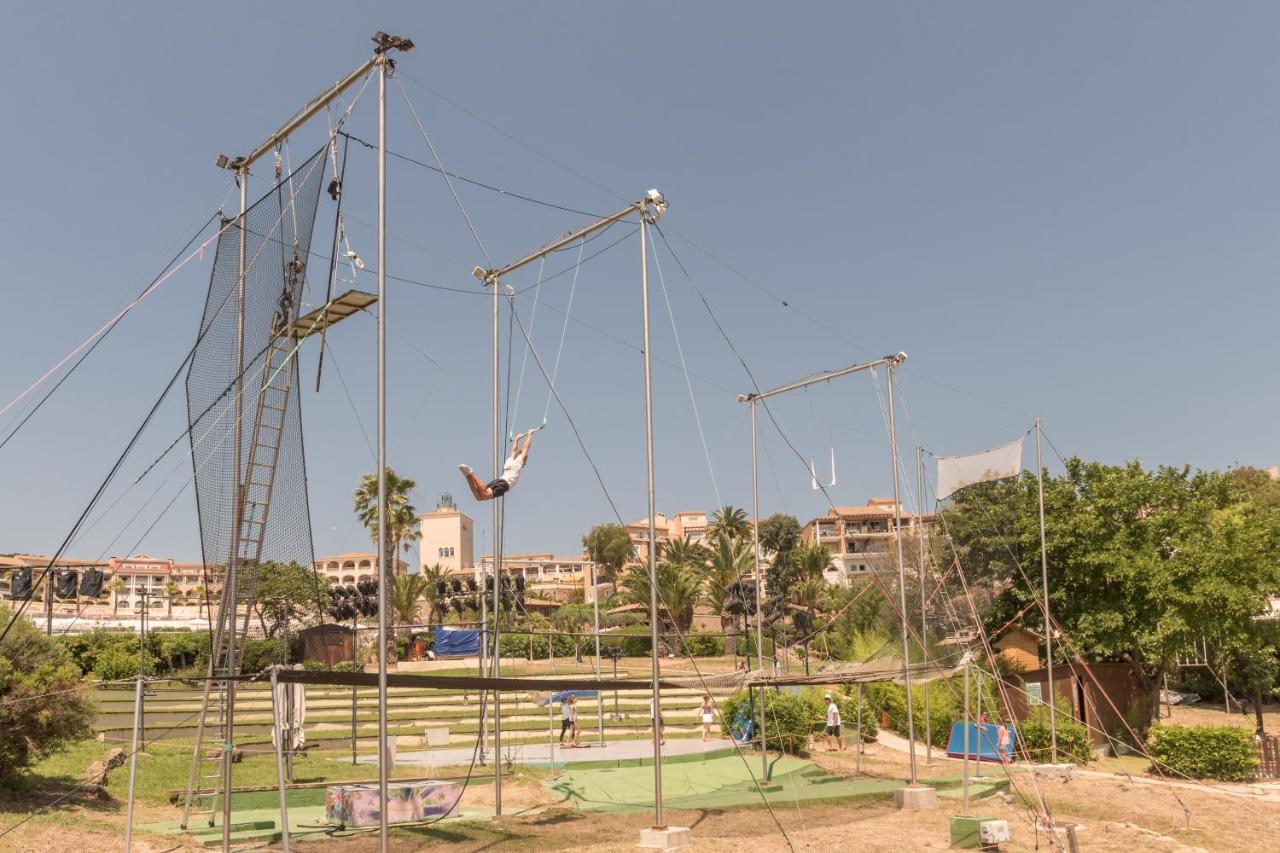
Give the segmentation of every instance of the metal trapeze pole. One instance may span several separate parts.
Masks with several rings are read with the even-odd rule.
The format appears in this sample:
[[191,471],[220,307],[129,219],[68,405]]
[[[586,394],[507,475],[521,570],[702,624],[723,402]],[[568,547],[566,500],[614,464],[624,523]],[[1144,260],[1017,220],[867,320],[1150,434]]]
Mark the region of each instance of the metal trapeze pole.
[[[759,538],[759,515],[757,444],[757,416],[756,401],[752,400],[750,405],[753,512],[753,540],[756,637],[758,668],[763,671],[762,592],[763,580],[761,570],[761,552]],[[762,768],[762,778],[767,782],[770,778],[770,770],[765,729],[765,687],[761,685],[757,729],[761,746]]]
[[660,674],[658,645],[659,635],[659,619],[656,571],[656,513],[654,469],[653,417],[649,301],[647,262],[648,223],[642,210],[640,227],[643,351],[645,404],[648,535],[648,566],[650,593],[650,619],[652,698],[651,718],[654,755],[654,829],[665,829],[663,821],[661,751],[663,736],[663,729],[659,682]]
[[[504,276],[607,227],[637,212],[641,214],[642,272],[642,288],[645,300],[645,354],[649,464],[650,518],[651,532],[653,527],[652,424],[649,379],[647,292],[647,226],[660,218],[668,205],[658,190],[649,190],[643,198],[610,215],[578,228],[502,267],[487,269],[477,266],[472,275],[492,289],[493,378],[493,449],[495,476],[501,473],[501,439],[499,419],[499,316]],[[493,613],[494,631],[491,663],[496,677],[499,669],[498,630],[499,601],[501,594],[500,556],[501,552],[501,515],[500,498],[494,501],[493,514]],[[494,707],[495,754],[495,814],[501,815],[501,760],[497,752],[500,742],[500,699],[495,692]],[[490,657],[484,646],[488,609],[483,602],[484,584],[482,579],[481,591],[482,637],[481,661]],[[655,623],[653,655],[655,684],[657,679],[656,628]],[[655,732],[655,747],[660,746]],[[653,532],[649,537],[653,545]]]
[[1039,522],[1040,549],[1042,573],[1042,595],[1046,652],[1047,700],[1048,704],[1051,740],[1051,762],[1057,764],[1056,721],[1056,711],[1054,697],[1052,623],[1050,613],[1045,523],[1043,469],[1041,450],[1041,422],[1038,417],[1035,421],[1036,441],[1036,456]]
[[388,846],[388,717],[387,688],[388,594],[389,577],[387,558],[386,405],[386,191],[386,81],[389,59],[381,54],[377,58],[378,78],[378,141],[377,164],[378,177],[377,238],[378,268],[377,282],[379,303],[377,333],[377,425],[376,429],[378,510],[378,776],[379,816],[379,853],[386,853]]
[[[502,437],[500,433],[499,401],[500,397],[500,334],[501,284],[496,283],[492,290],[492,334],[493,338],[492,385],[492,460],[495,480],[502,475]],[[503,547],[502,516],[504,496],[499,496],[492,501],[493,557],[493,585],[492,602],[493,632],[490,650],[492,654],[491,667],[494,678],[500,675],[500,654],[499,601],[501,594],[501,563]],[[495,818],[502,815],[501,693],[495,690],[493,694],[494,720],[494,768],[495,790],[494,798]],[[482,589],[481,610],[485,609]]]
[[[757,445],[757,403],[770,397],[805,388],[815,384],[827,382],[883,365],[894,366],[906,360],[905,352],[855,364],[836,370],[828,371],[764,391],[738,395],[737,400],[750,406],[751,428],[751,451],[754,528],[754,559],[756,583],[756,638],[758,666],[763,669],[762,607],[761,596],[762,579],[761,574],[761,557],[758,528],[759,515]],[[761,739],[765,780],[769,779],[769,769],[764,728],[765,719],[763,698],[765,689],[762,685],[758,729]],[[895,461],[895,487],[896,483],[896,443],[891,436]]]
[[899,359],[886,363],[888,416],[890,436],[894,507],[895,540],[902,620],[903,672],[910,766],[910,785],[917,785],[917,766],[911,691],[909,630],[905,578],[905,569],[901,531],[902,518],[896,433],[893,370],[906,359],[904,354]]
[[[240,200],[238,251],[236,371],[236,393],[234,407],[233,455],[235,468],[233,506],[234,520],[227,562],[227,575],[224,583],[225,613],[228,620],[226,647],[228,651],[225,665],[228,676],[235,675],[236,649],[236,613],[241,521],[243,517],[244,488],[242,479],[248,472],[242,472],[245,308],[245,287],[247,252],[248,165],[237,171]],[[225,683],[226,701],[222,769],[223,818],[221,839],[223,852],[230,851],[231,815],[231,789],[234,759],[234,724],[236,693],[236,682],[229,678]],[[210,653],[215,659],[221,650],[214,648]]]
[[[917,477],[915,531],[917,540],[921,625],[920,640],[924,657],[928,660],[927,639],[927,606],[925,538],[923,522],[924,480],[923,447],[916,445]],[[931,713],[930,692],[926,684],[924,691],[924,698],[926,765],[931,764]]]

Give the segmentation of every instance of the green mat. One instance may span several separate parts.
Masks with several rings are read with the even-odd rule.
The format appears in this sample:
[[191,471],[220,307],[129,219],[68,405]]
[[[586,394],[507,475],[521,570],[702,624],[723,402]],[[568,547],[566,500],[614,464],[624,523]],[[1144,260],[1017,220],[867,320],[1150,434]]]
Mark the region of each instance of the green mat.
[[[753,778],[762,772],[758,761],[744,762],[740,757],[724,757],[663,766],[663,807],[673,809],[718,808],[762,804],[762,795]],[[583,810],[600,811],[633,811],[651,809],[654,801],[654,779],[652,766],[645,767],[571,768],[555,779],[544,783],[544,788],[558,798]],[[788,756],[772,761],[771,781],[763,790],[770,803],[858,797],[886,797],[905,783],[895,780],[873,780],[827,774],[808,761]]]

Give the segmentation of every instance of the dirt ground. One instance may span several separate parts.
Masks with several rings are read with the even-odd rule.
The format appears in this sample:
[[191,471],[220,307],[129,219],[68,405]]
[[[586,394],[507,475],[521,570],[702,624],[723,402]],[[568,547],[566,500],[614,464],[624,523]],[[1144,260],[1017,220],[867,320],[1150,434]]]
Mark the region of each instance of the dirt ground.
[[[1066,783],[1034,779],[1022,771],[1012,777],[1011,793],[973,801],[970,813],[1009,820],[1014,841],[1001,849],[1018,852],[1048,849],[1043,831],[1037,836],[1032,812],[1025,803],[1045,798],[1057,825],[1077,823],[1080,850],[1102,853],[1133,853],[1137,851],[1249,851],[1273,849],[1280,834],[1280,791],[1260,796],[1232,796],[1207,786],[1198,790],[1147,783],[1147,776],[1099,778],[1081,775]],[[935,812],[896,812],[890,800],[790,803],[779,795],[771,803],[772,811],[763,807],[667,812],[666,822],[694,829],[694,851],[734,853],[761,851],[855,849],[866,851],[946,850],[949,846],[949,817],[961,813],[959,800],[944,798]],[[504,805],[509,816],[498,822],[454,821],[427,828],[394,830],[391,850],[475,853],[492,848],[515,851],[571,850],[601,853],[634,849],[639,831],[652,821],[647,813],[584,813],[556,804],[533,777],[516,777],[504,784]],[[123,809],[83,804],[38,817],[0,838],[0,849],[58,853],[118,849],[122,833]],[[864,773],[873,778],[902,778],[908,772],[906,755],[872,744],[864,758]],[[377,836],[359,835],[341,839],[295,840],[296,850],[371,853],[377,848]],[[135,834],[133,849],[153,853],[201,849],[174,844],[176,840]],[[813,754],[813,761],[834,772],[854,772],[854,754],[847,752]],[[493,785],[468,788],[463,807],[492,805]],[[926,767],[921,756],[921,778],[958,774],[957,763],[939,760]],[[171,808],[141,805],[136,824],[174,818]],[[984,775],[1004,777],[1000,767],[985,765]],[[1222,725],[1224,716],[1220,710],[1210,721]]]

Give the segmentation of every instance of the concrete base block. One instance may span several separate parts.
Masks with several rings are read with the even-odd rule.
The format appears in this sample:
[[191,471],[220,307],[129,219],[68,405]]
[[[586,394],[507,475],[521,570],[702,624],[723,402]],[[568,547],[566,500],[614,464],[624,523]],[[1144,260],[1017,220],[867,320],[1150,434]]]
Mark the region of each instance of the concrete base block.
[[911,785],[894,791],[895,806],[901,810],[918,810],[935,809],[937,805],[937,794],[935,789],[924,785]]
[[1033,765],[1032,769],[1037,777],[1063,782],[1069,782],[1073,777],[1077,765],[1070,763],[1046,764]]
[[693,842],[690,828],[676,827],[651,827],[641,830],[638,848],[645,849],[676,851],[688,850]]

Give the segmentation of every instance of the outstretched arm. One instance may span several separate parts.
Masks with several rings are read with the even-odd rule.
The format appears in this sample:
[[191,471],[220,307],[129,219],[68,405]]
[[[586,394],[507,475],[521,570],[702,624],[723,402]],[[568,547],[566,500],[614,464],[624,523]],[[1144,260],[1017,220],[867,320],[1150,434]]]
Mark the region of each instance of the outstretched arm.
[[529,430],[525,436],[525,442],[523,447],[521,459],[522,463],[527,462],[528,455],[530,450],[535,430]]

